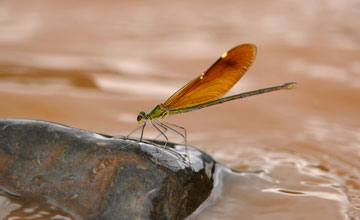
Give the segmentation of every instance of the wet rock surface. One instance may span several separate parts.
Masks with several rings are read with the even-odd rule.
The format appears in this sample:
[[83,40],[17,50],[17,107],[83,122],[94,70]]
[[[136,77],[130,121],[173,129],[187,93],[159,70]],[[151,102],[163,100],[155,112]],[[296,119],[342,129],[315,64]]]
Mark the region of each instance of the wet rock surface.
[[94,133],[44,121],[16,119],[0,119],[0,188],[20,196],[46,200],[61,207],[70,212],[77,218],[82,219],[183,219],[195,211],[208,197],[213,188],[215,164],[214,160],[206,154],[194,148],[188,147],[189,159],[184,146],[178,146],[170,143],[165,149],[161,144],[143,143]]

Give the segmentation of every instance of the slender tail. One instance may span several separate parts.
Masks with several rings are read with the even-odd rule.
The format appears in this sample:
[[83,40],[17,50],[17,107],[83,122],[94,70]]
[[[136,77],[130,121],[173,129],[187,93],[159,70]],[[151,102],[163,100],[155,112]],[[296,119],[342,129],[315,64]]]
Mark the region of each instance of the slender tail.
[[181,109],[170,110],[170,114],[174,114],[187,112],[202,108],[208,107],[214,105],[230,101],[238,99],[261,94],[280,90],[287,90],[296,88],[297,83],[295,82],[290,82],[279,86],[270,87],[256,90],[248,92],[237,94],[235,95],[222,98],[216,100],[190,107]]

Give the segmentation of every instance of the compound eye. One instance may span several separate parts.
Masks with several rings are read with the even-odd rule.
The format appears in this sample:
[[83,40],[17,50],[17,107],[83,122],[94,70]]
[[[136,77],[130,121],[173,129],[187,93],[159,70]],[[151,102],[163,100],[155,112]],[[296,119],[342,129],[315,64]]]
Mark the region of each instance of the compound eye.
[[137,120],[138,122],[143,120],[143,116],[139,114],[137,117]]

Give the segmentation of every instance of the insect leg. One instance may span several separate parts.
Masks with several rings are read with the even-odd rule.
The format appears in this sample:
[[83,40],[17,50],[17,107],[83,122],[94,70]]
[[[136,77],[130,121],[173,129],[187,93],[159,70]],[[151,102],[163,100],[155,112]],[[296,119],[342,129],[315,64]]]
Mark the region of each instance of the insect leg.
[[[168,128],[162,126],[160,127],[164,129],[163,134],[167,134],[166,133],[168,129]],[[161,135],[162,137],[162,133],[161,133],[153,140],[157,140]],[[154,122],[155,123],[158,125],[159,125],[162,123]]]
[[[161,126],[169,129],[178,134],[184,138],[185,146],[186,155],[189,160],[189,163],[191,163],[190,160],[190,158],[187,146],[187,133],[185,128],[177,125],[166,122],[159,122]],[[184,133],[182,133],[179,131],[171,127],[172,126],[178,128],[182,130],[183,130]]]
[[168,140],[168,138],[165,134],[157,125],[161,125],[155,122],[156,121],[151,121],[152,125],[160,132],[160,136],[161,134],[166,140],[164,147],[165,146],[166,147]]
[[[184,138],[186,144],[186,130],[182,127],[168,123],[163,123],[159,121],[157,121],[158,125],[163,128],[166,129],[166,128],[172,131],[177,134],[178,134]],[[191,164],[190,159],[189,153],[187,148],[187,144],[185,147],[186,153],[187,159],[188,157],[189,165]],[[173,128],[170,126],[172,126],[183,129],[184,130],[184,134]],[[175,151],[170,151],[173,153],[177,155],[186,160],[186,158],[184,158],[182,154],[178,153]]]
[[134,133],[141,128],[141,137],[139,141],[141,141],[143,139],[143,135],[144,129],[146,125],[146,123],[144,123],[144,124],[139,126],[129,133],[126,137],[126,139],[130,139],[128,138]]
[[[187,132],[185,128],[177,125],[166,122],[160,122],[160,124],[161,124],[165,127],[169,129],[178,134],[184,138],[184,143],[186,147],[187,145]],[[182,133],[177,130],[173,128],[170,127],[172,126],[178,128],[184,131],[182,132],[184,133]]]
[[143,137],[144,130],[146,125],[146,122],[144,122],[144,126],[143,124],[141,131],[140,141],[142,141]]

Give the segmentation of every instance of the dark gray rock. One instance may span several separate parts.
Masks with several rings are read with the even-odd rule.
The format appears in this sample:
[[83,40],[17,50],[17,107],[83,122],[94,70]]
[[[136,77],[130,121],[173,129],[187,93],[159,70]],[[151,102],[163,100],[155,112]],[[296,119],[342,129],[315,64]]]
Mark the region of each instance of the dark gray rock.
[[194,148],[188,147],[190,158],[190,164],[184,147],[169,143],[165,149],[159,144],[146,143],[94,133],[44,121],[15,119],[0,119],[0,187],[20,196],[47,200],[69,211],[79,219],[183,219],[195,211],[207,198],[213,188],[213,176],[215,168],[215,162],[210,156]]

